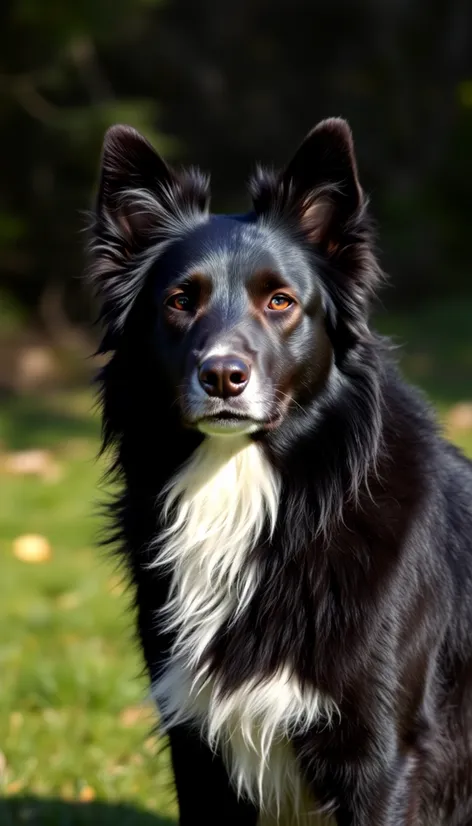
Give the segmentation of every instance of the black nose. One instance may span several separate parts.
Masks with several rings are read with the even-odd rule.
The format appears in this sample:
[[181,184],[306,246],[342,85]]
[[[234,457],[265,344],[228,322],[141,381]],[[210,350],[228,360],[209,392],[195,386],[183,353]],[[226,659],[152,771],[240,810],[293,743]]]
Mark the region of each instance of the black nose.
[[201,385],[209,396],[224,398],[240,395],[244,390],[248,383],[250,375],[250,366],[241,359],[233,356],[213,356],[208,358],[201,364],[198,375],[199,380]]

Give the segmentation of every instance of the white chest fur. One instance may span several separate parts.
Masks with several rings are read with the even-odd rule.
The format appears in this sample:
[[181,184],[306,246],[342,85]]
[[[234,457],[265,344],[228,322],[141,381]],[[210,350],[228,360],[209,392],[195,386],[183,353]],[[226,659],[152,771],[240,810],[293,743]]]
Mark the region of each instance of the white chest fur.
[[200,659],[224,621],[234,620],[249,602],[257,584],[257,566],[250,561],[250,553],[266,521],[273,530],[277,516],[280,482],[258,445],[244,436],[207,438],[168,487],[164,506],[169,523],[160,538],[160,549],[155,563],[172,571],[171,596],[160,620],[176,633],[176,638],[166,669],[152,689],[166,728],[184,721],[197,724],[210,745],[222,751],[231,778],[238,792],[256,802],[261,808],[277,812],[290,804],[290,809],[301,812],[303,790],[300,776],[289,742],[292,732],[305,730],[321,717],[330,718],[335,710],[334,704],[314,689],[302,689],[288,665],[272,675],[257,675],[229,695],[221,693],[217,678]]

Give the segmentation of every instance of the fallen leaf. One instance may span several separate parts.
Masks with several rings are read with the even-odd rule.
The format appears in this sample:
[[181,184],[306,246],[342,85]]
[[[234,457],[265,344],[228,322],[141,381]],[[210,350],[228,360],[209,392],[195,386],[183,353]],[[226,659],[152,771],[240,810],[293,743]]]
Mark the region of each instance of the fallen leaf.
[[16,794],[22,791],[24,787],[24,782],[20,780],[15,780],[17,781],[13,781],[6,786],[6,790],[8,794]]
[[119,720],[124,727],[131,727],[141,721],[150,721],[150,713],[149,708],[142,706],[132,706],[122,710]]
[[51,348],[45,346],[37,345],[23,348],[18,357],[16,368],[16,383],[17,387],[25,390],[42,387],[51,383],[59,377],[59,366]]
[[90,786],[84,786],[79,793],[78,797],[81,802],[90,802],[94,800],[96,796],[95,790]]
[[3,459],[2,465],[4,471],[12,475],[30,475],[37,476],[47,481],[53,482],[59,480],[61,476],[61,470],[50,451],[39,449],[32,449],[30,450],[18,451],[7,454]]
[[50,544],[46,538],[40,535],[32,534],[26,534],[18,537],[14,540],[13,547],[13,552],[16,557],[22,561],[30,563],[41,563],[47,561],[51,558],[52,550]]
[[447,422],[450,428],[457,430],[467,430],[472,429],[472,403],[463,402],[456,405],[450,410],[447,418]]

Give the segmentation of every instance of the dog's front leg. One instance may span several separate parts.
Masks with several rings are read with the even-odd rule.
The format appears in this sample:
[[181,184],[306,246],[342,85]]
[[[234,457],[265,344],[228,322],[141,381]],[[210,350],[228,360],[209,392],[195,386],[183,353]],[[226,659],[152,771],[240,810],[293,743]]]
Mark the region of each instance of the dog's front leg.
[[179,826],[224,826],[256,826],[259,812],[251,805],[238,799],[230,784],[226,770],[221,759],[211,751],[195,732],[183,726],[171,728],[169,735],[174,775],[180,813]]
[[337,826],[417,826],[419,819],[420,794],[417,756],[403,751],[398,746],[392,726],[390,731],[370,733],[363,730],[357,738],[352,739],[344,726],[335,738],[330,736],[326,747],[322,748],[318,738],[316,743],[306,740],[297,749],[304,776],[315,797],[326,811],[333,814]]

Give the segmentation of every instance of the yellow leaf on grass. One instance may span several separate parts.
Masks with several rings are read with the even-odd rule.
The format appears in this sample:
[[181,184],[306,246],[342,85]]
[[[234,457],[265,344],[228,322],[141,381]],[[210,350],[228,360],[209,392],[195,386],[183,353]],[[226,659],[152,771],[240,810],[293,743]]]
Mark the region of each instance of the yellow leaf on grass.
[[39,563],[48,561],[51,557],[52,550],[49,542],[44,536],[33,534],[26,534],[18,537],[14,540],[13,547],[13,552],[16,557],[22,561],[32,563]]
[[472,429],[472,403],[463,402],[455,405],[449,412],[447,422],[450,428],[458,430],[467,430]]
[[79,793],[79,800],[82,802],[90,802],[94,800],[96,796],[95,790],[90,786],[84,786]]
[[24,787],[24,782],[20,780],[16,780],[9,783],[6,787],[6,792],[9,794],[16,794],[22,791]]
[[120,722],[125,727],[132,727],[139,722],[144,721],[149,723],[151,720],[151,712],[149,707],[143,705],[141,706],[133,706],[123,709],[120,715]]
[[30,475],[38,477],[51,482],[59,481],[61,474],[61,470],[57,462],[49,451],[40,449],[29,449],[31,450],[18,451],[7,454],[3,460],[3,470],[11,475],[26,476]]

